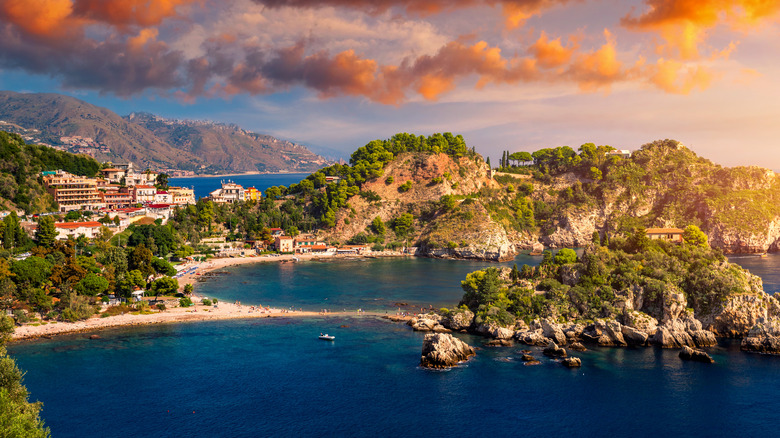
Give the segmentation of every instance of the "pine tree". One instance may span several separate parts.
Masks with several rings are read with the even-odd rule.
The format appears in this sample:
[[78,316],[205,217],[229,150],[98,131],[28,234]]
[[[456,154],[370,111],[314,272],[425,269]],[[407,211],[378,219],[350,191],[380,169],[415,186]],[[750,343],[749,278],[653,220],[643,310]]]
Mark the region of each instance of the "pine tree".
[[492,169],[490,160],[490,156],[489,158],[488,156],[486,162],[489,168]]
[[510,275],[510,277],[512,280],[512,281],[516,283],[518,281],[519,277],[519,272],[517,266],[517,264],[515,263],[512,268]]

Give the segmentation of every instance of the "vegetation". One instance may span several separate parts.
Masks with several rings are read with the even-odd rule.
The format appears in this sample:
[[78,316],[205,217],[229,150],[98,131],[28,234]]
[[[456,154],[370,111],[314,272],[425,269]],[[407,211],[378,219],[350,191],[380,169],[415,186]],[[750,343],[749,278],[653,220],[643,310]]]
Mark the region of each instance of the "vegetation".
[[578,259],[573,250],[561,250],[556,254],[546,251],[540,266],[505,269],[490,268],[468,274],[462,285],[464,294],[460,304],[472,310],[482,323],[512,324],[516,319],[529,320],[545,317],[558,321],[589,322],[599,318],[613,318],[621,315],[623,303],[632,296],[633,291],[642,291],[644,300],[640,310],[660,320],[662,316],[663,293],[677,290],[681,291],[696,314],[705,314],[713,310],[715,306],[732,294],[750,290],[749,279],[740,267],[728,263],[720,251],[694,243],[675,244],[659,240],[639,239],[645,230],[640,230],[626,239],[614,239],[609,247],[590,245]]

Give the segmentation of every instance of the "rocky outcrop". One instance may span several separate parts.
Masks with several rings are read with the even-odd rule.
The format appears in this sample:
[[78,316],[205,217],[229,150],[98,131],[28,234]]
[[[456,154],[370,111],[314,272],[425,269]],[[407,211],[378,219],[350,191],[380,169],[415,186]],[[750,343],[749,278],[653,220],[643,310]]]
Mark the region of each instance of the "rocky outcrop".
[[621,324],[613,319],[598,320],[593,324],[584,328],[581,336],[584,341],[597,344],[603,346],[615,347],[628,345],[623,336],[622,331]]
[[576,357],[570,357],[565,359],[560,363],[563,365],[569,368],[577,368],[581,367],[581,359]]
[[549,344],[551,340],[545,337],[542,333],[542,329],[534,330],[527,329],[523,330],[516,331],[514,337],[520,342],[528,345],[535,346],[545,346]]
[[559,345],[565,345],[567,342],[567,337],[564,333],[560,325],[552,323],[552,322],[545,318],[540,321],[543,336],[553,341]]
[[649,336],[654,334],[657,330],[658,322],[656,319],[643,312],[635,310],[625,310],[623,314],[623,325],[630,327],[643,332]]
[[748,352],[777,355],[780,355],[780,320],[774,318],[770,320],[760,320],[751,329],[741,343],[741,350]]
[[740,294],[734,294],[721,303],[714,311],[702,318],[704,325],[711,331],[721,337],[745,337],[752,328],[761,320],[780,315],[780,304],[776,298],[765,293],[760,288],[758,291]]
[[554,358],[563,358],[567,357],[567,353],[565,349],[558,346],[555,342],[550,342],[547,347],[543,351],[543,355]]
[[475,314],[469,310],[456,309],[453,310],[442,319],[441,324],[448,329],[455,331],[465,330],[472,326]]
[[687,301],[683,293],[673,288],[664,294],[663,303],[663,317],[662,322],[657,328],[652,340],[653,343],[663,348],[702,347],[716,345],[717,341],[713,333],[702,329],[702,323],[694,317],[692,310],[687,309]]
[[448,334],[435,333],[426,335],[423,342],[420,365],[429,368],[445,368],[454,366],[461,362],[475,355],[474,349],[463,341]]
[[431,313],[429,314],[419,315],[410,319],[407,323],[407,325],[411,326],[414,331],[431,331],[439,333],[446,333],[451,331],[439,323],[443,319],[440,315]]
[[638,346],[642,346],[646,345],[649,335],[643,331],[636,328],[623,325],[621,328],[621,332],[625,341],[629,345]]
[[683,360],[696,361],[706,363],[714,363],[714,359],[713,359],[705,352],[701,350],[694,349],[685,345],[680,352],[679,357]]

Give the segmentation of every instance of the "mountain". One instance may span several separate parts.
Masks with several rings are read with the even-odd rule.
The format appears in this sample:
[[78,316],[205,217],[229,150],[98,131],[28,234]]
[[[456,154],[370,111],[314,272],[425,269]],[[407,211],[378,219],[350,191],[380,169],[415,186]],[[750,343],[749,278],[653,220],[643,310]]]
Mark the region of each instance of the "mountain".
[[253,171],[312,171],[327,164],[327,160],[310,152],[303,146],[262,135],[250,133],[232,125],[223,125],[207,122],[187,122],[167,120],[148,114],[136,114],[123,118],[111,111],[69,96],[50,93],[33,94],[0,91],[0,129],[22,134],[26,141],[44,144],[72,152],[88,154],[98,160],[119,162],[132,161],[140,168],[192,170],[201,173],[237,173]]
[[247,131],[233,124],[228,125],[205,121],[172,120],[146,113],[131,113],[125,120],[147,129],[169,145],[181,151],[189,153],[201,158],[210,165],[212,169],[222,169],[234,172],[273,172],[285,170],[302,171],[313,171],[328,164],[327,160],[311,152],[304,146],[272,137]]

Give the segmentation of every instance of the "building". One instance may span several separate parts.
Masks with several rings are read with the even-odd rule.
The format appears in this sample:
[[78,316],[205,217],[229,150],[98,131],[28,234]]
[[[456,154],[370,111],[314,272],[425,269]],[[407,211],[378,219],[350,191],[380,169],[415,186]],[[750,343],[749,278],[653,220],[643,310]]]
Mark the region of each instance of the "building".
[[272,237],[275,237],[280,236],[284,234],[283,230],[280,228],[270,228],[269,231]]
[[55,228],[58,234],[56,239],[64,240],[69,237],[73,237],[75,238],[81,235],[91,239],[97,236],[100,228],[104,225],[96,221],[91,221],[89,222],[69,222],[55,223]]
[[650,228],[645,231],[647,235],[650,239],[657,240],[664,240],[669,241],[675,243],[682,243],[682,236],[685,230],[674,228]]
[[168,191],[171,195],[172,199],[172,203],[178,205],[182,205],[195,204],[195,200],[194,189],[190,188],[178,187],[169,187]]
[[157,190],[155,195],[154,202],[156,204],[173,204],[173,197],[168,191],[158,190]]
[[233,203],[245,200],[245,192],[243,187],[230,181],[226,182],[223,181],[221,188],[211,192],[209,196],[214,203]]
[[294,241],[293,237],[280,235],[275,238],[275,247],[278,252],[283,253],[290,253],[294,252]]
[[120,183],[122,179],[126,176],[126,171],[122,169],[116,168],[107,168],[105,169],[99,170],[104,179],[108,180],[109,182],[116,183]]
[[81,209],[88,210],[97,210],[105,207],[98,192],[96,179],[77,176],[61,170],[58,170],[54,175],[50,174],[43,176],[44,186],[58,204],[60,211],[64,212]]
[[134,202],[134,197],[127,188],[126,188],[113,192],[100,192],[101,201],[105,206],[108,209],[129,208]]
[[614,150],[606,153],[607,157],[614,156],[618,156],[624,158],[629,158],[632,156],[632,152],[628,150]]
[[133,187],[133,196],[135,203],[139,203],[143,204],[150,203],[155,203],[155,199],[157,190],[153,185],[137,185]]
[[253,187],[249,187],[245,189],[245,200],[249,201],[252,200],[260,200],[262,196],[260,191],[257,188]]
[[146,216],[156,219],[162,219],[164,223],[171,217],[172,213],[171,204],[150,204],[146,206]]
[[319,241],[313,236],[306,236],[302,235],[297,237],[294,241],[294,251],[297,253],[302,253],[323,252],[327,251],[327,246],[325,242]]

